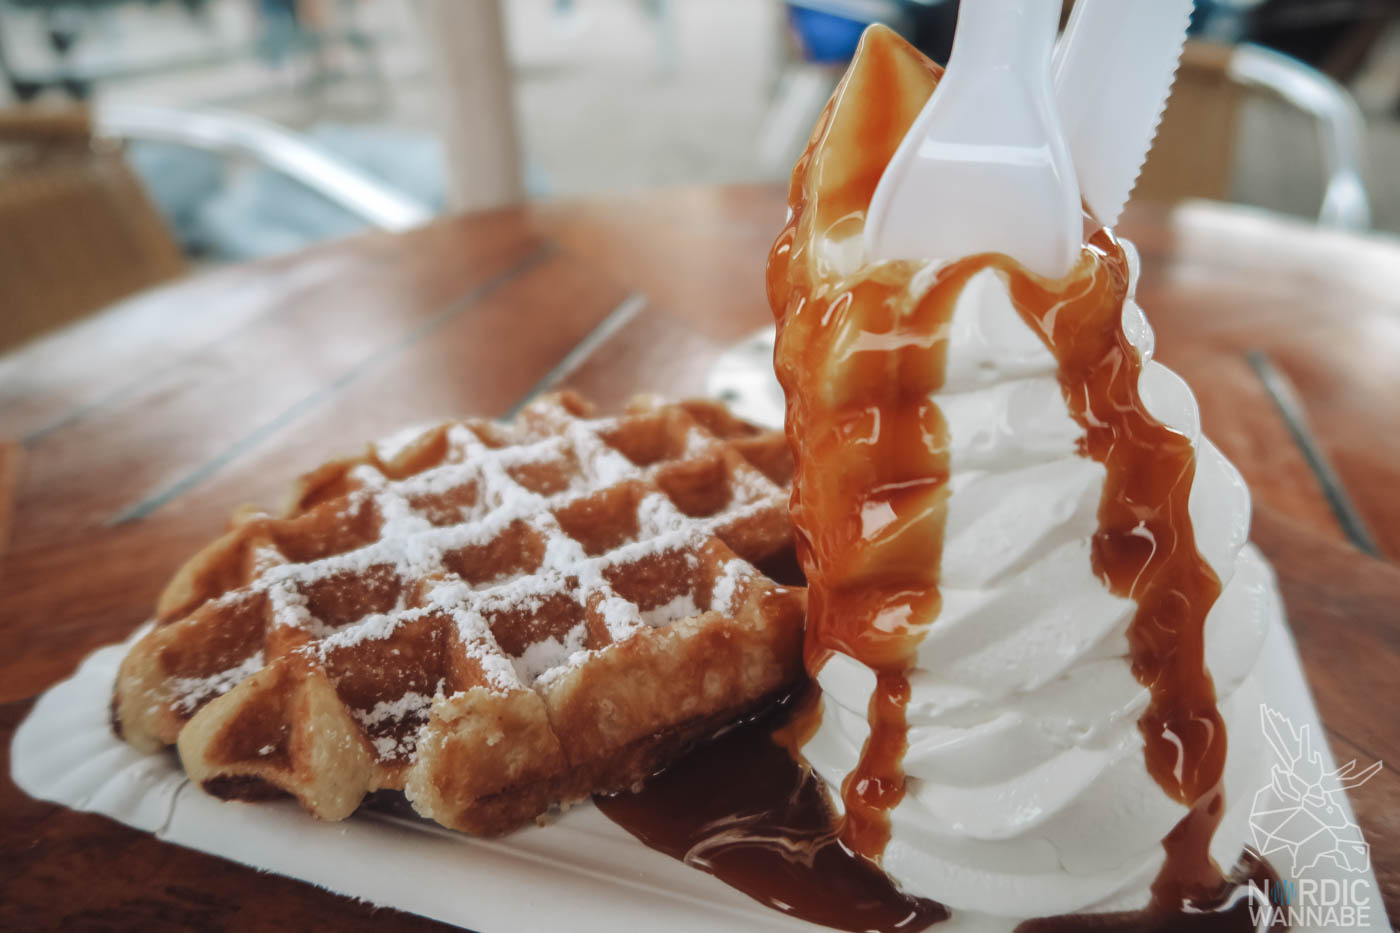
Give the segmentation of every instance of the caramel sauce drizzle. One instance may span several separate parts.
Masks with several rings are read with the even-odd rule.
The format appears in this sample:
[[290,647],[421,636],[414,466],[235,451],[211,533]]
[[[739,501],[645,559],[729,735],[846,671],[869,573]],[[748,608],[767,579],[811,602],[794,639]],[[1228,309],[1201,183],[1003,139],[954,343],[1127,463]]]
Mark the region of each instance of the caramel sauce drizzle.
[[1081,265],[1092,270],[1085,290],[1071,294],[1017,270],[1005,269],[1014,307],[1057,359],[1061,388],[1072,417],[1084,431],[1080,453],[1104,465],[1106,473],[1092,548],[1094,570],[1114,595],[1132,599],[1138,606],[1128,632],[1133,675],[1149,690],[1149,705],[1137,723],[1144,740],[1146,769],[1167,795],[1191,809],[1163,841],[1168,858],[1153,887],[1153,901],[1163,909],[1178,910],[1191,901],[1209,899],[1221,884],[1222,874],[1209,855],[1209,846],[1224,809],[1222,784],[1227,736],[1205,660],[1205,618],[1222,591],[1220,580],[1197,549],[1188,507],[1197,462],[1191,440],[1152,417],[1138,392],[1143,363],[1123,331],[1121,320],[1129,286],[1128,264],[1122,248],[1106,230],[1092,236]]
[[855,851],[877,862],[889,838],[889,812],[904,795],[903,757],[907,746],[908,669],[925,627],[937,617],[941,605],[938,580],[949,471],[946,423],[929,396],[941,386],[945,367],[946,327],[965,276],[952,272],[914,303],[907,296],[915,264],[888,263],[848,281],[830,279],[813,247],[820,236],[859,234],[864,213],[885,166],[941,71],[890,32],[870,30],[794,171],[789,197],[792,215],[769,255],[768,292],[779,326],[778,376],[785,390],[796,469],[791,507],[799,555],[810,586],[805,665],[814,674],[834,650],[865,662],[878,676],[869,711],[871,733],[857,766],[844,782],[842,840]]
[[788,398],[787,423],[796,466],[791,509],[810,592],[805,662],[813,675],[838,650],[874,669],[878,683],[869,707],[870,737],[841,791],[846,811],[840,836],[853,850],[878,862],[889,837],[889,813],[904,795],[903,755],[907,746],[908,675],[924,632],[938,617],[940,563],[949,474],[947,425],[929,396],[943,385],[950,314],[970,277],[990,267],[1007,282],[1015,309],[1057,359],[1064,398],[1084,433],[1081,453],[1105,465],[1106,478],[1093,545],[1094,569],[1111,592],[1138,603],[1129,633],[1133,673],[1151,694],[1141,722],[1147,769],[1165,792],[1191,809],[1164,842],[1168,859],[1153,888],[1154,903],[1170,911],[1218,891],[1223,876],[1209,857],[1208,845],[1221,815],[1225,732],[1204,658],[1204,620],[1222,587],[1196,548],[1187,506],[1196,463],[1190,440],[1150,416],[1137,390],[1142,363],[1120,326],[1129,275],[1123,251],[1107,231],[1093,235],[1076,268],[1063,281],[1044,281],[1005,256],[976,255],[944,266],[916,296],[909,288],[921,265],[907,262],[878,263],[844,279],[819,253],[820,242],[860,235],[865,209],[884,167],[940,75],[938,68],[888,30],[871,29],[794,172],[789,195],[792,216],[770,253],[767,285],[779,330],[775,366]]

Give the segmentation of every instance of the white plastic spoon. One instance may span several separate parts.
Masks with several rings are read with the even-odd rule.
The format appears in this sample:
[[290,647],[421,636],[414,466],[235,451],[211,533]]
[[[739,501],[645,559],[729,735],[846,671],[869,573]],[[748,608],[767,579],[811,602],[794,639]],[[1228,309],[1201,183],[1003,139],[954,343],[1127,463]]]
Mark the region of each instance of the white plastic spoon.
[[964,0],[961,6],[948,70],[891,160],[878,185],[867,214],[865,240],[870,259],[951,259],[983,252],[1006,253],[1041,275],[1058,278],[1068,272],[1078,255],[1083,233],[1079,186],[1060,123],[1052,85],[1051,62],[1061,5],[1060,0]]

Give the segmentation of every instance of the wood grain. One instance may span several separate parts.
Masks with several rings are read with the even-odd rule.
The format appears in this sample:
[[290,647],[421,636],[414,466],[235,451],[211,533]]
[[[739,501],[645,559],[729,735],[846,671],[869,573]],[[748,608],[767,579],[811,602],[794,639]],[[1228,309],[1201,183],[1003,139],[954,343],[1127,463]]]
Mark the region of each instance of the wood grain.
[[695,330],[684,322],[650,309],[644,309],[627,331],[615,334],[558,384],[558,388],[573,389],[593,400],[605,410],[617,410],[634,394],[662,391],[674,396],[703,395],[709,371],[724,348],[722,344]]
[[203,353],[217,354],[236,341],[259,342],[246,333],[263,325],[283,334],[311,315],[320,324],[302,325],[303,351],[346,352],[345,341],[371,341],[466,296],[472,287],[548,245],[515,214],[486,214],[425,227],[404,239],[376,233],[269,260],[224,269],[143,294],[15,353],[0,357],[0,434],[22,439],[65,425],[72,417],[100,419],[107,408]]
[[3,568],[5,554],[8,546],[20,465],[21,447],[17,442],[0,439],[0,568]]
[[752,186],[720,189],[699,188],[573,204],[544,204],[530,207],[532,222],[562,248],[586,259],[647,296],[654,310],[683,320],[696,331],[722,343],[730,342],[771,321],[763,281],[767,253],[784,219],[786,204],[778,188]]
[[[0,448],[0,531],[9,526],[9,548],[0,551],[0,702],[24,700],[67,673],[93,647],[119,639],[144,620],[160,587],[183,558],[219,532],[230,509],[245,502],[274,506],[296,473],[402,426],[465,413],[501,415],[548,387],[573,387],[613,409],[635,392],[697,393],[722,348],[770,321],[761,278],[766,251],[786,209],[777,187],[684,190],[597,201],[540,205],[450,219],[408,234],[369,236],[219,272],[140,296],[0,361],[0,435],[19,441]],[[1123,224],[1144,259],[1139,297],[1157,329],[1159,358],[1186,376],[1200,399],[1204,429],[1242,470],[1259,508],[1255,534],[1278,566],[1309,677],[1339,756],[1400,761],[1393,675],[1400,656],[1398,569],[1350,551],[1325,495],[1244,354],[1264,350],[1296,386],[1312,430],[1389,559],[1400,557],[1400,322],[1400,244],[1326,232],[1240,210],[1189,206],[1175,211],[1137,210]],[[168,908],[196,925],[222,911],[225,926],[255,928],[274,915],[254,903],[268,890],[296,925],[318,925],[322,914],[355,929],[383,916],[305,887],[176,850],[113,824],[25,801],[6,783],[0,800],[23,824],[0,827],[0,887],[0,925],[15,902],[37,911],[37,926],[91,925],[129,899],[141,920]],[[1393,912],[1398,898],[1400,782],[1388,771],[1354,794]],[[87,884],[100,858],[85,850],[117,852],[109,877]]]
[[[1400,391],[1400,366],[1394,365],[1400,344],[1400,239],[1387,235],[1359,236],[1318,228],[1258,211],[1195,204],[1169,212],[1153,208],[1130,211],[1123,228],[1142,250],[1144,274],[1139,296],[1157,328],[1162,359],[1170,361],[1180,342],[1207,343],[1220,350],[1264,350],[1296,385],[1312,428],[1387,559],[1400,560],[1400,432],[1395,429]],[[1253,485],[1263,472],[1246,463],[1240,465]]]
[[1400,567],[1370,559],[1354,549],[1334,543],[1302,524],[1265,509],[1256,511],[1252,537],[1274,564],[1305,673],[1339,764],[1355,758],[1361,768],[1381,760],[1390,765],[1349,795],[1371,848],[1373,864],[1391,920],[1400,920],[1400,766],[1400,731],[1396,727],[1395,710],[1400,709],[1400,681],[1396,677],[1396,659],[1400,654]]
[[[405,426],[467,413],[501,415],[626,298],[627,291],[574,258],[556,254],[455,314],[435,318],[441,325],[406,345],[401,336],[374,357],[300,386],[300,395],[271,388],[229,386],[230,374],[219,370],[205,377],[221,387],[217,396],[183,392],[180,398],[126,398],[102,422],[77,422],[30,445],[23,495],[27,507],[16,517],[15,530],[25,543],[12,549],[0,598],[0,616],[12,621],[8,640],[25,663],[14,665],[0,681],[0,701],[26,697],[69,671],[86,651],[134,629],[146,618],[160,588],[181,560],[222,529],[226,515],[243,503],[278,506],[295,476],[336,455],[360,451],[368,439]],[[90,462],[81,454],[96,447],[103,450],[112,472],[94,489]],[[259,381],[257,368],[236,365],[246,383]],[[121,520],[144,503],[154,507],[139,520]],[[124,428],[113,436],[103,432],[114,420]],[[179,425],[178,438],[157,439]],[[114,573],[88,573],[91,567],[114,568]],[[275,392],[275,407],[260,402]],[[216,416],[219,407],[229,408],[227,419]],[[289,352],[288,342],[270,353]]]
[[1345,538],[1318,480],[1296,448],[1287,425],[1270,396],[1243,354],[1202,342],[1178,341],[1167,348],[1161,359],[1183,377],[1194,389],[1200,405],[1203,431],[1242,472],[1256,497],[1277,513],[1295,519],[1340,542]]

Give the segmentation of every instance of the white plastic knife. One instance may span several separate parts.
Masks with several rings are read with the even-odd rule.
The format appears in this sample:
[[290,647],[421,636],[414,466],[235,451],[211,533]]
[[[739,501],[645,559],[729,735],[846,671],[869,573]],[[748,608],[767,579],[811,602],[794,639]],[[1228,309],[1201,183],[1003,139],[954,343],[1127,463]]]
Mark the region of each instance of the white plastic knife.
[[1070,21],[1056,48],[1054,63],[1055,92],[1059,113],[1083,197],[1097,220],[1108,227],[1116,223],[1135,185],[1151,147],[1174,82],[1191,17],[1194,0],[1077,0]]

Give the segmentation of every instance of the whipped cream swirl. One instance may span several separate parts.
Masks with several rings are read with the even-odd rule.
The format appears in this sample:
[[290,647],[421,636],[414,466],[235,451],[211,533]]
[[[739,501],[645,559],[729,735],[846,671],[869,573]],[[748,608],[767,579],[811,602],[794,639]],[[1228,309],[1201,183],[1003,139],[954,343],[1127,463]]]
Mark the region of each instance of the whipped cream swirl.
[[[1064,401],[1054,356],[1014,309],[1002,276],[987,268],[968,282],[951,317],[945,384],[933,397],[949,425],[952,473],[941,567],[942,612],[928,629],[909,675],[907,791],[894,810],[882,867],[904,890],[953,907],[955,928],[978,929],[977,915],[1016,918],[1144,906],[1164,855],[1160,841],[1187,812],[1149,777],[1137,724],[1150,696],[1132,673],[1127,633],[1137,604],[1111,594],[1095,573],[1090,555],[1106,468],[1078,452],[1083,434]],[[1231,743],[1226,769],[1227,811],[1211,853],[1228,870],[1246,840],[1247,796],[1261,783],[1258,729],[1252,728],[1259,698],[1252,674],[1268,621],[1281,611],[1270,569],[1246,542],[1252,505],[1241,475],[1201,432],[1196,400],[1180,376],[1153,360],[1153,333],[1131,292],[1123,313],[1123,330],[1143,360],[1140,394],[1150,415],[1192,440],[1198,461],[1188,506],[1198,548],[1224,586],[1206,621],[1206,655]],[[867,713],[876,675],[854,658],[838,653],[830,657],[816,677],[825,697],[822,725],[802,750],[816,772],[835,790],[855,766],[869,732]],[[832,265],[848,266],[854,258],[830,242]],[[1124,242],[1135,288],[1139,266],[1132,245]],[[910,286],[930,281],[938,266],[931,264]]]

